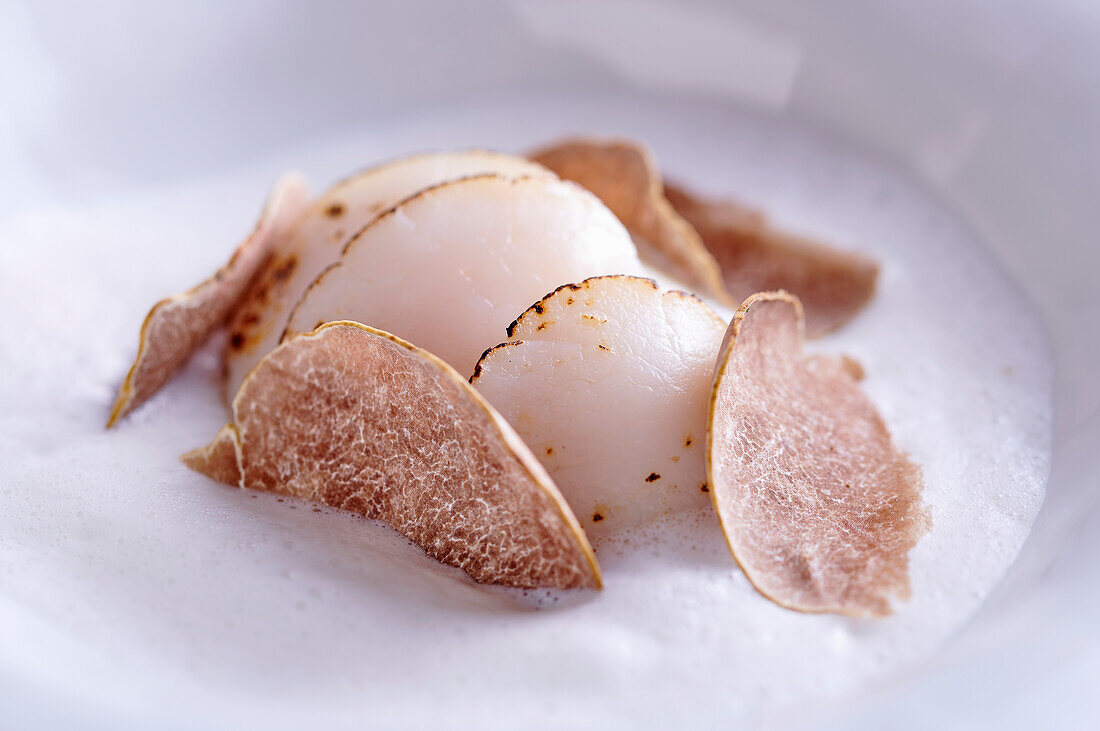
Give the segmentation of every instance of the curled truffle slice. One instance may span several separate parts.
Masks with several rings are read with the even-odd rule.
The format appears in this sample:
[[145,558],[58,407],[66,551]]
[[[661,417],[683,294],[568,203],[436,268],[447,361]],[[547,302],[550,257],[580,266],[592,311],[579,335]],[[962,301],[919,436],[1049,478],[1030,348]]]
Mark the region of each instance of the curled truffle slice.
[[553,477],[593,540],[623,529],[637,527],[668,513],[708,506],[704,453],[707,410],[715,358],[725,331],[725,321],[697,297],[678,291],[661,291],[652,280],[626,276],[604,276],[562,286],[526,310],[509,328],[509,341],[485,352],[470,381],[513,425]]
[[806,331],[809,337],[818,337],[841,327],[862,310],[874,295],[879,268],[876,262],[858,253],[842,250],[774,228],[760,211],[730,201],[708,200],[666,184],[664,194],[675,209],[700,235],[705,246],[718,262],[727,291],[738,302],[755,292],[784,289],[798,296],[805,307]]
[[137,355],[119,390],[107,424],[108,428],[143,403],[165,385],[190,357],[229,316],[258,272],[308,206],[308,191],[301,175],[292,173],[283,176],[275,184],[255,229],[233,254],[229,261],[210,278],[193,288],[160,301],[148,313],[141,327]]
[[788,608],[812,612],[832,612],[856,616],[881,616],[891,613],[890,599],[909,597],[908,554],[931,523],[921,504],[920,469],[897,449],[882,418],[857,385],[851,363],[838,358],[802,358],[803,318],[800,301],[783,291],[752,295],[738,310],[726,334],[718,362],[709,409],[707,467],[711,493],[731,551],[755,587],[765,596]]
[[245,487],[310,499],[387,523],[439,561],[460,568],[478,582],[520,587],[599,588],[601,576],[587,539],[553,482],[508,424],[454,370],[433,355],[387,333],[352,322],[334,322],[284,343],[265,357],[248,376],[233,401],[234,420],[206,447],[183,456],[186,465],[215,479]]
[[664,195],[661,175],[651,152],[645,145],[625,140],[602,141],[577,139],[562,141],[555,145],[535,151],[530,158],[550,169],[562,178],[576,182],[595,194],[623,223],[634,237],[643,261],[671,275],[690,288],[731,307],[737,304],[727,293],[718,264],[692,226],[674,210]]

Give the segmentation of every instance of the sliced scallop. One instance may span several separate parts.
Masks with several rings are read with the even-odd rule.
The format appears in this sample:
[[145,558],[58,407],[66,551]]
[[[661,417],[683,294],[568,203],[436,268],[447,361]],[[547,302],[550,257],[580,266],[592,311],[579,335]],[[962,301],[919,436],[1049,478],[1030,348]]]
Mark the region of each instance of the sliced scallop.
[[732,553],[759,592],[785,607],[810,612],[832,612],[857,616],[883,616],[892,612],[892,600],[909,597],[908,554],[931,524],[921,501],[921,471],[894,444],[885,422],[857,384],[858,371],[845,358],[802,357],[803,317],[799,300],[783,291],[753,295],[741,306],[729,328],[718,360],[708,422],[707,464],[711,493]]
[[233,401],[233,421],[221,430],[210,446],[183,455],[186,465],[215,479],[244,487],[308,499],[387,523],[439,561],[460,568],[478,582],[520,587],[599,588],[600,572],[584,534],[553,482],[512,429],[458,373],[434,356],[391,335],[351,322],[336,322],[286,342],[264,358],[246,379]]
[[707,410],[715,360],[725,329],[725,322],[701,300],[679,291],[661,292],[652,280],[619,276],[591,279],[559,288],[524,312],[509,329],[510,340],[484,353],[471,381],[515,428],[552,476],[593,540],[620,530],[637,527],[666,514],[710,505],[704,460]]
[[338,259],[347,241],[378,214],[423,189],[445,181],[483,173],[495,173],[506,177],[527,176],[555,177],[543,167],[520,157],[482,150],[462,151],[414,155],[371,168],[337,184],[312,206],[289,238],[283,241],[252,286],[232,319],[225,357],[227,399],[233,395],[247,374],[263,356],[277,345],[285,327],[290,310],[321,271]]
[[227,318],[240,301],[249,284],[269,259],[273,250],[279,249],[308,205],[308,189],[300,174],[283,175],[275,184],[255,229],[233,254],[229,261],[210,278],[193,288],[160,301],[148,313],[141,327],[137,355],[119,390],[107,424],[108,429],[148,399],[164,386]]
[[287,335],[312,331],[319,323],[342,319],[355,320],[393,333],[431,351],[463,373],[470,374],[484,349],[500,341],[515,314],[558,285],[602,274],[637,273],[642,270],[633,242],[621,223],[595,196],[573,183],[545,177],[511,179],[490,175],[447,183],[425,190],[376,219],[348,243],[342,258],[313,282],[290,318]]
[[673,208],[665,198],[661,176],[651,151],[645,145],[624,140],[604,141],[577,139],[566,140],[534,152],[529,157],[566,179],[575,181],[597,195],[624,224],[635,238],[643,261],[672,276],[685,286],[732,308],[737,304],[727,293],[718,264],[694,229]]
[[731,296],[740,301],[755,292],[783,289],[791,292],[800,298],[805,307],[806,331],[810,337],[817,337],[837,329],[849,321],[865,307],[874,295],[879,269],[877,262],[861,254],[836,248],[774,227],[762,212],[730,201],[705,199],[666,184],[665,194],[677,212],[693,226],[720,267],[725,285]]

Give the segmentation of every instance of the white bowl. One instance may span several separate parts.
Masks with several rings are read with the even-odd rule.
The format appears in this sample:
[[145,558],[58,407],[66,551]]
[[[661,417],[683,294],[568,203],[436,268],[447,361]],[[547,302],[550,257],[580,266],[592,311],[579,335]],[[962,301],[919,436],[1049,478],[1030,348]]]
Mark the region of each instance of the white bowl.
[[[1079,727],[1100,711],[1094,684],[1100,673],[1100,638],[1095,608],[1100,601],[1100,316],[1096,294],[1100,264],[1100,10],[1082,1],[959,4],[943,0],[907,4],[857,3],[582,0],[482,2],[467,3],[310,3],[288,8],[267,3],[111,4],[10,4],[0,9],[0,220],[52,217],[166,190],[164,200],[186,195],[192,182],[212,178],[248,183],[224,188],[233,208],[286,165],[305,166],[320,181],[340,175],[340,160],[352,167],[395,152],[384,138],[365,144],[375,121],[421,117],[423,125],[404,134],[430,148],[474,142],[507,147],[528,142],[529,131],[483,139],[469,123],[451,135],[443,117],[471,109],[512,108],[526,98],[552,116],[554,99],[618,100],[641,114],[675,114],[675,104],[736,107],[818,128],[878,155],[946,201],[989,247],[1034,303],[1047,329],[1056,369],[1053,465],[1045,505],[1015,565],[972,622],[926,659],[855,696],[768,707],[758,721],[846,727]],[[49,626],[49,615],[26,615],[0,579],[0,597],[13,629],[0,628],[0,706],[14,725],[141,726],[154,717],[123,706],[103,706],[75,691],[79,679],[58,680],[57,663],[70,663],[65,637],[39,648],[38,663],[27,663],[14,627]],[[582,120],[597,132],[630,131],[628,120],[593,113]],[[167,707],[157,722],[189,727],[192,708]],[[571,129],[582,118],[554,118],[548,128]],[[15,419],[31,404],[7,404]]]

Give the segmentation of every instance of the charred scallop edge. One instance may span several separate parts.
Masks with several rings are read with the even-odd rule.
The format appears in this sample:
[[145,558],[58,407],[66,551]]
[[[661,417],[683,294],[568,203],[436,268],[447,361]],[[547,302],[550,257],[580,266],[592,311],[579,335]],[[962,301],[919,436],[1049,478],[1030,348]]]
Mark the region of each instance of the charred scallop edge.
[[[561,285],[537,301],[522,312],[507,328],[508,338],[514,337],[515,328],[531,313],[543,314],[545,307],[553,297],[562,291],[578,291],[591,288],[592,285],[601,280],[629,280],[649,283],[654,290],[660,291],[660,286],[652,278],[626,274],[609,274],[593,276],[582,280],[578,283],[569,283]],[[701,299],[701,303],[706,304]]]
[[506,348],[524,345],[527,341],[519,340],[513,341],[506,341],[486,349],[479,358],[475,366],[473,373],[469,379],[469,383],[473,385],[477,379],[482,375],[482,363],[496,351]]
[[326,198],[330,195],[344,190],[350,185],[359,181],[369,175],[386,171],[409,162],[417,161],[442,156],[459,156],[473,154],[481,154],[496,158],[529,162],[533,165],[544,169],[548,175],[557,178],[556,174],[541,164],[523,155],[519,155],[489,148],[477,147],[471,147],[458,150],[430,149],[405,155],[390,157],[358,169],[339,179],[331,185],[322,198]]

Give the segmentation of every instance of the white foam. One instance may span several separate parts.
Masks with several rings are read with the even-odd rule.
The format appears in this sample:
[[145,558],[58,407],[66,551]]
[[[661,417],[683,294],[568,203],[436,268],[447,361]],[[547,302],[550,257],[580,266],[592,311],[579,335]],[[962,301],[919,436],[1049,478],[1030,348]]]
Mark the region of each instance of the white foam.
[[922,466],[935,527],[912,553],[913,598],[883,622],[789,613],[757,595],[729,557],[713,515],[683,516],[599,547],[607,588],[599,594],[512,593],[472,585],[378,526],[304,503],[226,489],[184,469],[177,454],[205,442],[226,418],[215,388],[217,364],[211,348],[159,397],[110,434],[102,431],[109,403],[135,346],[139,321],[150,303],[209,274],[248,230],[271,177],[267,167],[79,208],[32,211],[0,225],[0,301],[8,323],[0,343],[0,672],[71,704],[144,721],[185,710],[194,723],[349,726],[368,718],[381,725],[594,725],[609,718],[654,724],[754,717],[778,704],[854,691],[930,652],[970,616],[1014,559],[1041,504],[1049,460],[1051,370],[1041,332],[1026,303],[947,208],[916,186],[856,150],[797,126],[703,105],[648,106],[628,100],[543,99],[483,102],[465,109],[427,110],[410,119],[375,120],[369,135],[302,152],[297,161],[323,180],[405,150],[482,145],[516,149],[576,130],[636,135],[652,142],[671,177],[766,206],[780,222],[872,254],[884,263],[879,297],[850,327],[812,347],[854,354],[867,368],[866,386],[900,443]]

